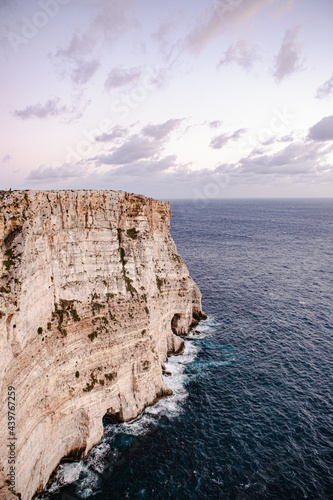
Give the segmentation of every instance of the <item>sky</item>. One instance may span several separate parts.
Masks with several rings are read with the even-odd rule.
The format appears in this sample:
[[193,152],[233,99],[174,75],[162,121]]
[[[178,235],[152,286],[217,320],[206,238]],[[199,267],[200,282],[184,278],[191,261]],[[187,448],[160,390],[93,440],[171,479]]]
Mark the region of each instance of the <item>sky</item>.
[[104,189],[123,190],[162,199],[313,197],[333,197],[333,57],[333,0],[101,0],[0,0],[0,55],[1,67],[0,90],[0,189]]

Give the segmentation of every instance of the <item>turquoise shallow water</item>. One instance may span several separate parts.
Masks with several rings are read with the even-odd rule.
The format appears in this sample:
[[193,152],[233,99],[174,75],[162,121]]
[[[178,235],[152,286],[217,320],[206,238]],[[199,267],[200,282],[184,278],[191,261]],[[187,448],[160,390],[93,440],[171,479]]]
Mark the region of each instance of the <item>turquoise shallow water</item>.
[[185,355],[170,359],[169,368],[174,375],[166,380],[176,394],[150,408],[132,424],[114,424],[106,421],[103,440],[82,463],[62,466],[56,480],[39,499],[49,499],[146,499],[299,500],[333,499],[333,398],[332,394],[333,332],[332,294],[333,286],[333,202],[312,200],[240,201],[231,200],[194,203],[176,201],[173,206],[172,233],[179,251],[203,294],[203,307],[209,318],[200,324],[201,336],[187,338]]

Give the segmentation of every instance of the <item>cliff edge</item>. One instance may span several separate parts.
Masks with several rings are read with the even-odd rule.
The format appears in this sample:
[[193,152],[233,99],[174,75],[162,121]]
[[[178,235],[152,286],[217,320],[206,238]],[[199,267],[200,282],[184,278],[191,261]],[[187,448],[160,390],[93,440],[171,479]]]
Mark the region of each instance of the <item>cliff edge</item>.
[[188,333],[190,327],[203,317],[200,291],[190,276],[169,233],[171,212],[169,204],[137,195],[111,191],[15,191],[0,193],[0,427],[1,431],[0,476],[0,498],[29,500],[43,488],[62,458],[82,459],[103,435],[102,417],[107,413],[123,421],[133,419],[148,405],[171,392],[162,380],[161,365],[170,354],[182,352],[183,341],[178,335]]

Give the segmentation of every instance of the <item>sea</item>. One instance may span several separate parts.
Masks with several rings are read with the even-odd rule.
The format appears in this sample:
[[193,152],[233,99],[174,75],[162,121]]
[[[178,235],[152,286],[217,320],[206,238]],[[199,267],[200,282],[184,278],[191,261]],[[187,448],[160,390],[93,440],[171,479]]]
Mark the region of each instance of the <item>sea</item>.
[[174,390],[174,395],[149,408],[132,423],[115,423],[104,418],[104,437],[83,462],[61,465],[57,477],[38,498],[42,500],[124,500],[304,500],[333,500],[333,216],[333,199],[257,200],[190,200],[173,202],[171,233],[192,277],[201,289],[203,309],[209,318],[199,324],[200,335],[191,335],[185,339],[186,346],[184,355],[170,358],[166,368],[173,374],[164,380]]

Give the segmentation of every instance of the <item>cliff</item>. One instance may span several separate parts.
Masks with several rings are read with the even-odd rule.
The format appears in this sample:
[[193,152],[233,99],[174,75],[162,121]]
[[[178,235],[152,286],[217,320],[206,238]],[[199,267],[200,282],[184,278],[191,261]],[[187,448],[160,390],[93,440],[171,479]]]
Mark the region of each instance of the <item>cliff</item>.
[[[122,421],[134,418],[148,405],[171,392],[162,380],[161,365],[170,354],[182,352],[183,341],[178,335],[187,333],[191,325],[203,317],[201,310],[201,295],[181,258],[169,233],[171,212],[170,204],[123,192],[103,191],[16,191],[0,193],[0,426],[1,430],[0,477],[0,498],[30,500],[34,494],[43,490],[51,474],[64,457],[82,459],[103,435],[102,418],[107,412]],[[9,480],[15,481],[15,496],[9,490]],[[13,470],[7,461],[11,453],[14,458]]]

